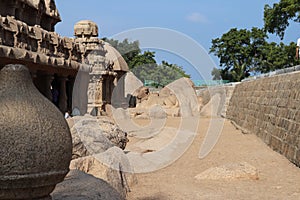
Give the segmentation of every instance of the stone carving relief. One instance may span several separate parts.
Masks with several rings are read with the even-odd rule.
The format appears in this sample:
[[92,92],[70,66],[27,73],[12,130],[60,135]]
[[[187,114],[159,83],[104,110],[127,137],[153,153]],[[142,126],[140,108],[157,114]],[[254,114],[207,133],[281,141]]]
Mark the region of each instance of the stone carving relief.
[[[53,65],[59,65],[73,68],[78,69],[80,64],[83,52],[82,53],[79,47],[79,44],[74,43],[74,42],[71,38],[61,37],[55,32],[49,32],[43,29],[38,25],[30,26],[25,23],[21,21],[17,20],[10,16],[0,16],[0,51],[10,53],[10,54],[1,55],[6,57],[9,56],[12,58],[28,60],[38,60],[42,57],[48,56],[49,57],[41,60],[45,62],[40,64]],[[16,58],[16,51],[20,52],[20,50],[23,50],[22,56],[21,58],[19,54]],[[7,49],[7,47],[11,47],[11,49]]]
[[22,21],[31,26],[38,25],[42,28],[48,31],[54,31],[54,27],[57,23],[61,21],[60,16],[56,8],[54,0],[1,0],[0,12],[2,16],[14,16],[18,20]]
[[77,23],[74,28],[74,32],[75,38],[62,37],[53,31],[55,24],[61,20],[58,12],[56,8],[54,0],[1,0],[0,13],[0,58],[8,58],[12,60],[21,60],[25,63],[32,63],[45,65],[56,68],[73,69],[72,74],[76,72],[83,64],[88,64],[91,68],[91,77],[88,87],[88,94],[89,104],[94,105],[99,104],[98,107],[110,102],[112,90],[113,81],[118,77],[118,73],[123,73],[124,70],[120,67],[115,70],[116,65],[111,57],[108,58],[108,50],[105,46],[105,42],[98,37],[98,27],[96,23],[88,20],[84,20]]

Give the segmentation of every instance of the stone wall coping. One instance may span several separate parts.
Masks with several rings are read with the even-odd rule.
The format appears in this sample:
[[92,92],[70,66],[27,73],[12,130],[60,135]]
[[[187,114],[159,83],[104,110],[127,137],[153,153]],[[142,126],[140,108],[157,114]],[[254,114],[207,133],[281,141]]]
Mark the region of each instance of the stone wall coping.
[[48,56],[42,53],[34,52],[19,48],[0,45],[0,58],[6,58],[23,61],[26,62],[52,66],[64,68],[77,70],[81,67],[81,63],[69,59],[65,59],[62,57],[56,57]]
[[298,66],[295,66],[288,68],[281,69],[267,73],[258,75],[244,79],[243,78],[242,82],[251,81],[262,78],[271,77],[279,75],[283,75],[296,72],[300,72],[300,65],[296,65]]

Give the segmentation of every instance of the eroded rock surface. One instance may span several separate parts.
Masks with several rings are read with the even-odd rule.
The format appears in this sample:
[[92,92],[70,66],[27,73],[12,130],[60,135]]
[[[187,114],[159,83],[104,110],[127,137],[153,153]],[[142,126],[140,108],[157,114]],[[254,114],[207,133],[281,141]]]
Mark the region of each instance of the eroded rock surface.
[[123,131],[115,124],[107,118],[101,118],[97,119],[96,117],[86,116],[78,116],[73,118],[73,120],[68,120],[70,127],[71,125],[71,130],[73,145],[73,154],[72,158],[74,159],[99,153],[101,153],[114,146],[116,146],[124,150],[128,141],[127,137],[127,133]]
[[211,168],[199,174],[194,178],[197,180],[222,180],[220,179],[231,180],[257,180],[259,179],[258,170],[253,166],[245,162],[240,162],[242,163],[232,163],[216,167]]
[[125,198],[128,191],[130,191],[130,185],[135,184],[136,180],[132,170],[129,162],[126,156],[122,150],[116,147],[113,147],[104,152],[94,155],[72,160],[70,167],[70,169],[77,169],[92,175],[97,178],[104,180],[110,184],[120,195],[123,198]]
[[[130,185],[136,182],[136,180],[127,158],[123,150],[125,148],[128,141],[126,132],[122,131],[113,121],[106,117],[94,117],[87,115],[83,116],[77,116],[67,120],[71,129],[73,144],[73,159],[70,165],[70,169],[77,170],[93,175],[96,178],[106,182],[108,184],[118,193],[121,199],[125,199]],[[96,192],[95,196],[99,190],[92,190],[92,192]],[[67,188],[68,191],[71,188]]]
[[53,200],[113,200],[120,200],[124,199],[118,192],[115,188],[114,188],[106,181],[85,173],[79,170],[71,170],[64,181],[57,185],[55,189],[51,195]]

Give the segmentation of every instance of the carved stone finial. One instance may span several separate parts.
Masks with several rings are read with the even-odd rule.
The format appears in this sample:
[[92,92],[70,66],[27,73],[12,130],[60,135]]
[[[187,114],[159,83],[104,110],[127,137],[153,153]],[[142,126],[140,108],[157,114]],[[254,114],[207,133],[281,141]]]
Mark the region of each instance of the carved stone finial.
[[98,37],[98,27],[96,23],[92,21],[88,20],[82,20],[75,24],[74,29],[74,34],[77,38],[81,38]]
[[72,154],[72,144],[70,132],[67,124],[63,116],[57,108],[40,93],[38,91],[33,84],[28,69],[22,65],[6,65],[0,72],[0,156],[0,199],[29,199],[50,198],[49,195],[54,189],[56,184],[62,181],[69,170],[69,165]]

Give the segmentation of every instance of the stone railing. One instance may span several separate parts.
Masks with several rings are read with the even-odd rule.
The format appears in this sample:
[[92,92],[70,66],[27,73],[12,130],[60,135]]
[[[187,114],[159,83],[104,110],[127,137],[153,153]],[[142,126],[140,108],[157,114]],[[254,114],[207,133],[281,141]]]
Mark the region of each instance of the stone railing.
[[300,166],[300,89],[300,72],[298,71],[283,74],[242,82],[236,86],[227,111],[227,118],[231,119],[235,124],[245,132],[255,133],[259,137],[274,150],[284,155],[292,162],[299,166]]
[[14,60],[21,60],[25,62],[30,62],[34,63],[66,68],[78,69],[82,60],[82,55],[83,53],[79,47],[79,45],[74,42],[72,38],[61,37],[56,33],[47,31],[41,28],[37,25],[33,26],[30,26],[23,22],[15,19],[14,17],[8,16],[0,16],[0,58],[8,58]]
[[247,78],[242,80],[242,82],[254,80],[261,78],[270,77],[277,75],[288,73],[294,72],[296,71],[300,71],[300,65],[296,65],[298,66],[289,67],[289,68],[280,69],[273,71],[272,71],[268,73],[262,74]]

